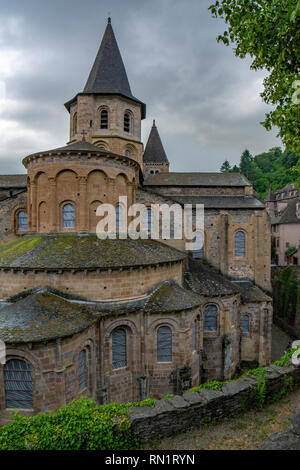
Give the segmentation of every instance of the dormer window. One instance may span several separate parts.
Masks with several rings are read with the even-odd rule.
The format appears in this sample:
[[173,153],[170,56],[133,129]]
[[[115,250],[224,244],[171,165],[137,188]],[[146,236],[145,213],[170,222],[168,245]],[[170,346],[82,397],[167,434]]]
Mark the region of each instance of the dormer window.
[[124,116],[124,131],[129,133],[131,131],[130,127],[131,129],[131,121],[129,113],[125,113]]

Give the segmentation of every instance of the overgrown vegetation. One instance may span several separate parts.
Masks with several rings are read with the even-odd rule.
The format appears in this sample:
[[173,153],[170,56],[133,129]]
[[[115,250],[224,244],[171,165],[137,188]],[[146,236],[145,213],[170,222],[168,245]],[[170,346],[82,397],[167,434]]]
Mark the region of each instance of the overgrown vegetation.
[[252,156],[249,150],[245,150],[241,156],[239,166],[235,165],[232,168],[227,159],[221,166],[221,172],[237,172],[241,171],[253,185],[255,190],[263,200],[267,195],[270,187],[273,192],[289,184],[297,184],[300,180],[300,172],[299,176],[296,170],[299,160],[299,156],[288,150],[281,151],[283,150],[278,147],[270,149],[268,152]]
[[291,266],[287,266],[281,270],[279,275],[275,278],[273,288],[273,295],[274,315],[282,319],[290,325],[293,326],[294,324],[296,311],[300,306],[300,282],[297,278],[295,270]]
[[196,387],[194,387],[184,392],[185,393],[196,392],[202,389],[211,390],[216,390],[220,391],[225,383],[228,383],[228,381],[217,381],[213,380],[215,381],[209,381],[202,384]]
[[0,428],[0,450],[126,450],[137,449],[139,445],[138,441],[132,437],[129,421],[127,417],[128,410],[134,406],[154,406],[156,400],[148,399],[142,402],[121,404],[115,403],[97,406],[94,400],[82,396],[80,399],[72,402],[55,412],[41,413],[33,417],[24,417],[17,411],[13,416],[14,421]]
[[[13,422],[0,428],[0,450],[134,450],[140,447],[139,441],[132,436],[130,423],[127,416],[130,409],[135,406],[155,406],[156,400],[150,398],[140,402],[120,404],[116,403],[105,405],[97,406],[94,400],[87,397],[83,397],[54,412],[41,413],[33,417],[25,417],[16,411],[12,416]],[[250,399],[254,399],[254,404],[261,408],[268,402],[273,402],[280,399],[293,388],[293,378],[283,375],[281,386],[275,393],[267,394],[267,370],[262,367],[246,371],[242,376],[253,376],[258,380]],[[224,384],[231,381],[209,381],[197,387],[193,387],[185,393],[198,391],[202,389],[213,390],[221,390]],[[272,363],[281,367],[290,365],[290,360],[294,352],[300,349],[300,347],[289,350],[279,361]],[[205,425],[217,423],[218,418],[203,418],[201,424]],[[171,398],[173,394],[167,394],[164,399]]]

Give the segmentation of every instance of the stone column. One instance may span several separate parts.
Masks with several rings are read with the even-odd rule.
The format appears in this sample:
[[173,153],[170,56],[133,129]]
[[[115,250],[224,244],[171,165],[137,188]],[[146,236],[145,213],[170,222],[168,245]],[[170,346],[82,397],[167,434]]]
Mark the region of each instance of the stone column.
[[54,177],[50,177],[48,178],[49,186],[49,207],[50,211],[49,215],[50,219],[49,224],[50,222],[50,232],[57,232],[57,211],[56,190],[56,181]]
[[218,229],[219,243],[219,264],[220,270],[224,275],[228,274],[228,251],[229,247],[228,242],[228,214],[224,213],[221,213],[219,217]]
[[31,231],[36,232],[38,227],[37,226],[37,209],[38,211],[37,204],[37,187],[36,182],[32,181],[30,186],[31,188],[31,198],[30,196],[31,206],[30,210],[31,216],[30,215],[31,222]]
[[76,222],[77,230],[80,232],[88,232],[89,228],[88,225],[88,221],[89,207],[87,207],[87,178],[85,177],[80,177],[79,182],[79,190],[80,194],[79,201],[79,218],[78,225]]

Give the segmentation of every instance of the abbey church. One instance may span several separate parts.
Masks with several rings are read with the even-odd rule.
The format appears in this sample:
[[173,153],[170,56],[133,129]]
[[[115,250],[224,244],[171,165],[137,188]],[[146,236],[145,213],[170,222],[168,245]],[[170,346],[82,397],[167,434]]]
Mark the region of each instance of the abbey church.
[[[155,121],[144,149],[141,139],[141,123],[146,117],[146,105],[133,95],[109,18],[102,42],[83,91],[64,104],[70,119],[70,133],[68,143],[59,148],[38,152],[23,158],[26,175],[0,175],[0,339],[6,344],[6,362],[0,365],[0,422],[8,419],[10,410],[16,408],[29,415],[58,408],[85,394],[100,403],[138,401],[149,397],[160,398],[167,394],[179,394],[208,380],[230,379],[245,364],[269,364],[271,355],[272,302],[270,295],[270,222],[263,203],[257,198],[249,181],[240,173],[172,173],[172,156],[166,153]],[[137,202],[147,206],[146,220],[151,221],[151,204],[205,205],[204,245],[198,251],[186,251],[185,239],[99,239],[95,233],[98,221],[97,207],[110,202],[115,208],[117,228],[122,208],[119,203],[119,196],[127,196],[128,206]]]

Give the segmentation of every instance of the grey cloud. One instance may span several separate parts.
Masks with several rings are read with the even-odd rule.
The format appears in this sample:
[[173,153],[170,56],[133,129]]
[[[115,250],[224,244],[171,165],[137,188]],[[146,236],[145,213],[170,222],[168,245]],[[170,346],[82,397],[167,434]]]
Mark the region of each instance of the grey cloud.
[[[281,143],[274,133],[267,133],[259,124],[268,108],[262,103],[248,103],[257,75],[249,69],[250,60],[241,61],[235,57],[232,49],[217,43],[216,36],[225,29],[223,22],[212,18],[207,9],[212,0],[191,0],[184,2],[177,0],[85,0],[53,0],[49,2],[9,0],[0,2],[0,13],[3,26],[0,36],[0,63],[5,51],[17,51],[25,64],[13,64],[13,71],[6,79],[8,103],[15,103],[0,114],[0,119],[5,122],[5,138],[0,147],[0,169],[1,173],[24,172],[20,159],[28,153],[65,144],[68,139],[68,114],[62,104],[83,89],[96,54],[106,25],[106,17],[110,11],[114,29],[125,64],[133,93],[138,98],[147,103],[148,115],[143,124],[143,139],[145,144],[154,117],[157,121],[159,131],[174,171],[218,171],[225,158],[236,164],[240,155],[246,147],[253,153],[261,152]],[[14,127],[22,131],[19,136]]]

